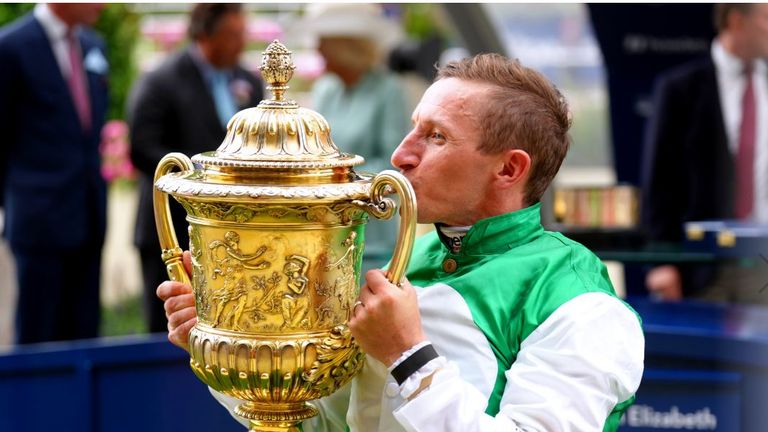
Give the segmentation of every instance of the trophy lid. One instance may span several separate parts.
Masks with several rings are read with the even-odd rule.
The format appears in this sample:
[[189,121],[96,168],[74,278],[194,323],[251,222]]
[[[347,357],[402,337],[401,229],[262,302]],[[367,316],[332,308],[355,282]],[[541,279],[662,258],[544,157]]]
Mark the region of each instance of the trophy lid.
[[217,150],[196,155],[192,160],[206,167],[302,169],[309,168],[332,168],[356,166],[364,162],[363,157],[341,152],[331,139],[330,126],[323,116],[312,110],[300,107],[295,101],[286,99],[284,95],[295,68],[291,58],[291,52],[276,39],[264,51],[260,68],[264,80],[268,83],[267,90],[272,91],[272,98],[261,101],[258,106],[240,111],[231,118],[227,126],[227,134]]
[[264,51],[260,68],[272,97],[261,101],[258,106],[237,112],[228,122],[226,136],[217,150],[195,155],[191,160],[198,166],[194,169],[165,175],[155,182],[158,190],[180,197],[209,199],[236,198],[256,198],[264,200],[305,198],[310,199],[355,199],[367,196],[370,189],[370,175],[356,172],[351,168],[365,162],[362,156],[341,152],[332,140],[328,121],[316,111],[301,107],[294,101],[284,97],[295,68],[289,50],[276,39]]

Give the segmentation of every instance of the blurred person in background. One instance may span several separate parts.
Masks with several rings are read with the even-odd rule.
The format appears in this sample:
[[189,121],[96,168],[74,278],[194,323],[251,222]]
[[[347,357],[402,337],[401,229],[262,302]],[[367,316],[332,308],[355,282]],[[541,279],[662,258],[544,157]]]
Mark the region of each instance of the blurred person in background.
[[97,23],[103,4],[38,4],[31,13],[0,29],[0,128],[4,137],[0,150],[0,179],[2,202],[5,215],[4,231],[15,260],[18,292],[15,342],[21,344],[97,337],[100,317],[100,262],[106,227],[106,184],[100,173],[99,140],[108,105],[107,64],[104,41],[88,27]]
[[[377,172],[390,168],[389,157],[408,129],[410,113],[398,77],[386,69],[384,62],[390,50],[401,36],[402,30],[382,14],[383,10],[376,4],[318,4],[308,6],[307,14],[296,29],[316,37],[317,49],[325,61],[325,73],[312,86],[313,107],[329,121],[333,141],[342,151],[363,156],[366,162],[362,170]],[[384,265],[395,242],[397,224],[392,221],[371,220],[367,226],[363,270]]]
[[396,73],[401,83],[406,102],[406,112],[412,112],[418,104],[421,96],[430,85],[430,81],[425,78],[419,71],[419,58],[423,53],[419,42],[410,39],[404,41],[393,48],[388,57],[387,62],[389,69]]
[[[768,4],[734,4],[715,5],[714,21],[718,34],[712,44],[710,57],[683,66],[660,77],[657,85],[654,109],[646,135],[646,153],[643,187],[643,220],[653,242],[682,242],[684,222],[720,219],[733,219],[763,223],[768,221],[768,75],[764,60],[768,55]],[[727,263],[723,265],[689,266],[662,265],[650,270],[645,283],[653,296],[666,300],[678,300],[684,297],[694,297],[708,300],[768,303],[768,290],[760,290],[768,279],[764,266],[741,268],[739,264]]]
[[[132,88],[128,103],[128,111],[131,140],[131,159],[140,172],[139,186],[140,194],[134,241],[140,252],[144,290],[144,306],[149,332],[166,331],[166,320],[162,302],[155,295],[156,287],[168,277],[162,257],[154,219],[152,195],[154,171],[161,158],[171,152],[181,152],[189,156],[216,149],[224,138],[228,121],[238,111],[258,104],[263,95],[263,84],[259,79],[239,65],[240,57],[245,47],[247,17],[241,4],[214,4],[197,4],[191,9],[188,32],[191,42],[168,58],[155,70],[146,74]],[[184,210],[173,200],[170,204],[176,234],[182,246],[189,242]]]

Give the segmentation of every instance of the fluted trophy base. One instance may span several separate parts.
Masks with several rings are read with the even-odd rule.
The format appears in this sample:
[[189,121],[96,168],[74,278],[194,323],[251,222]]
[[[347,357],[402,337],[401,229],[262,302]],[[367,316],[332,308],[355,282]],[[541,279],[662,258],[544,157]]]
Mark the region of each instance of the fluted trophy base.
[[249,421],[250,422],[249,431],[254,432],[300,432],[298,426],[303,420],[316,416],[319,410],[307,403],[287,404],[280,406],[259,404],[252,402],[246,402],[236,407],[234,411],[236,415]]
[[349,382],[363,366],[365,358],[345,324],[336,326],[327,331],[283,335],[251,334],[212,328],[199,321],[189,333],[190,365],[194,373],[213,390],[244,401],[233,410],[235,415],[248,421],[250,431],[267,432],[298,432],[300,422],[318,414],[318,410],[306,402],[329,395]]

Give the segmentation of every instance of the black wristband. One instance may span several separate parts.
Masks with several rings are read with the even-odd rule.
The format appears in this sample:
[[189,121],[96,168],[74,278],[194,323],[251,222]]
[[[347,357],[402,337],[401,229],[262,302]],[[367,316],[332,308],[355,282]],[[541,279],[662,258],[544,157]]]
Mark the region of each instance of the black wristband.
[[399,386],[411,375],[434,358],[440,357],[431,343],[424,346],[412,354],[392,370],[391,374],[397,382]]

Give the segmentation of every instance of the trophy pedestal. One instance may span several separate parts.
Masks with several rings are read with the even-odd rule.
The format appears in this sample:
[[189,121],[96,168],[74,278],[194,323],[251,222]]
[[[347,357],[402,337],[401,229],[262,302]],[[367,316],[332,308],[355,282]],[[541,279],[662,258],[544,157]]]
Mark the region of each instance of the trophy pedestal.
[[257,424],[257,422],[252,422],[249,428],[249,432],[300,432],[300,429],[292,422],[281,423],[277,425],[270,424],[270,425]]
[[273,404],[268,405],[251,402],[247,402],[235,407],[234,413],[240,417],[250,421],[249,431],[254,432],[300,432],[298,426],[303,420],[316,416],[319,410],[307,403],[285,404],[281,406]]

